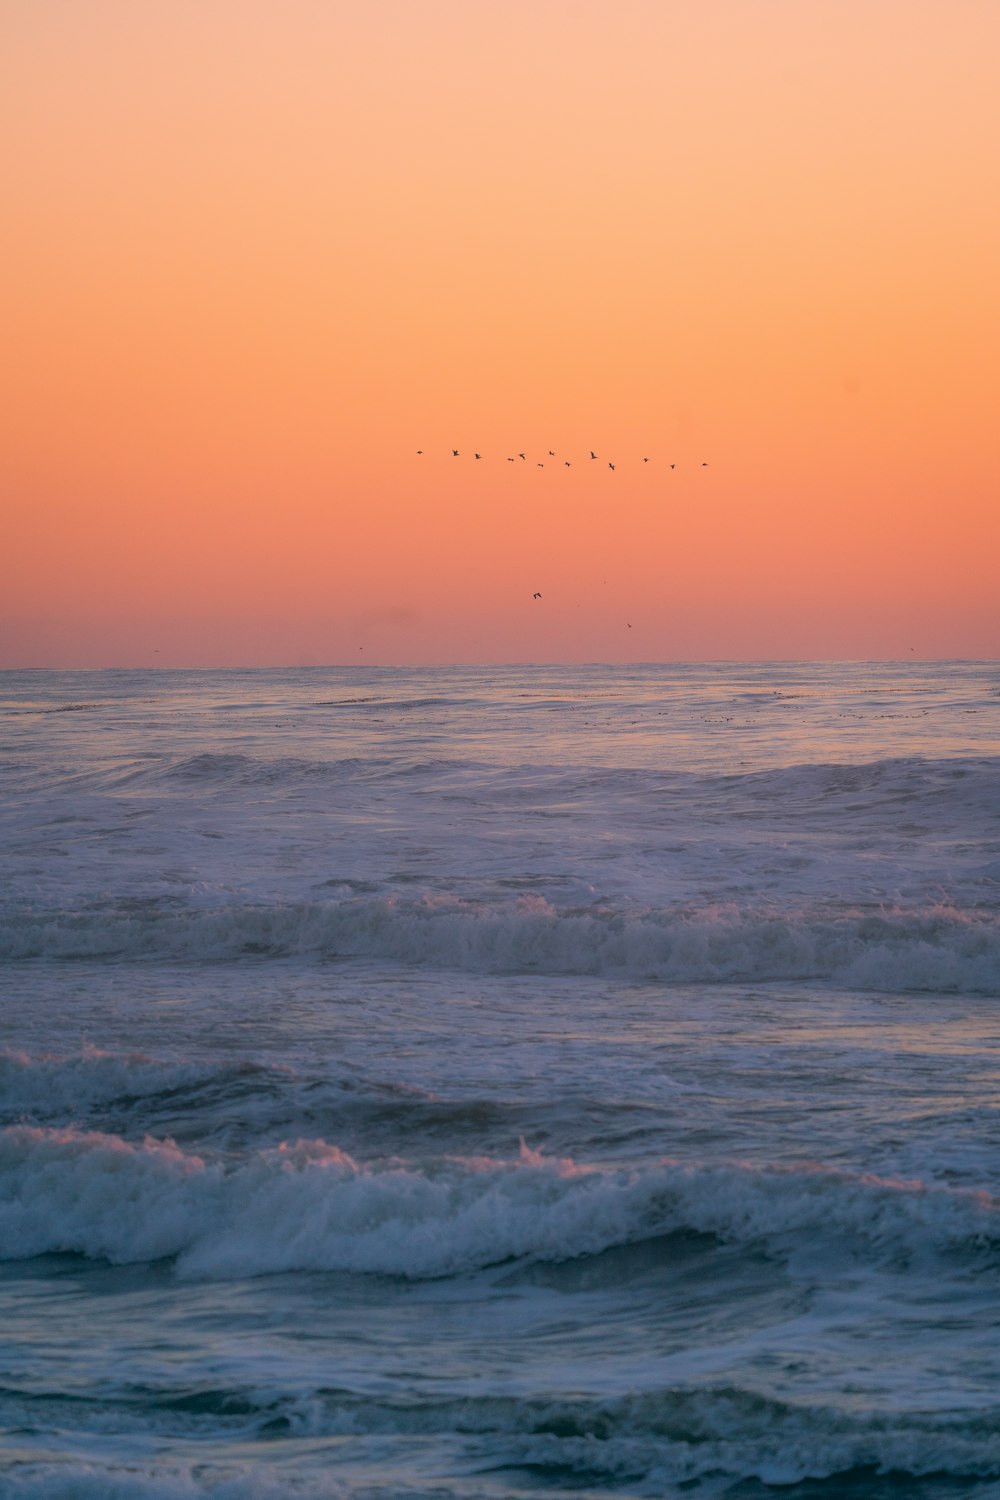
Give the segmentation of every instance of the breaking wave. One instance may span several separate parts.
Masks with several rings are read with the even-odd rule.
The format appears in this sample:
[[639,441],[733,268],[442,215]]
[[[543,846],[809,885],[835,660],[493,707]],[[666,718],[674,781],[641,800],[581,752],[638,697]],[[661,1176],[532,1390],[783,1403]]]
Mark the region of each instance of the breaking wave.
[[120,1264],[173,1258],[184,1277],[225,1278],[294,1271],[336,1271],[427,1279],[470,1273],[510,1261],[565,1261],[680,1233],[704,1234],[776,1254],[835,1253],[888,1265],[946,1254],[996,1262],[1000,1248],[1000,1203],[984,1192],[851,1173],[819,1166],[761,1167],[745,1163],[693,1164],[666,1160],[640,1169],[598,1167],[543,1157],[523,1146],[517,1159],[443,1157],[422,1165],[396,1159],[366,1166],[324,1140],[289,1143],[253,1154],[234,1166],[184,1150],[170,1140],[131,1141],[96,1131],[14,1126],[0,1132],[0,1243],[5,1260],[67,1251]]
[[95,908],[6,915],[0,919],[0,957],[7,960],[112,958],[215,961],[245,957],[366,958],[482,973],[613,976],[638,981],[706,982],[831,981],[874,991],[949,991],[991,994],[1000,989],[1000,928],[991,912],[967,914],[946,906],[916,911],[820,913],[756,912],[729,905],[695,909],[650,908],[624,912],[609,908],[559,909],[540,896],[524,896],[508,904],[429,898],[410,900],[387,896],[322,903],[259,904],[188,910],[122,902]]

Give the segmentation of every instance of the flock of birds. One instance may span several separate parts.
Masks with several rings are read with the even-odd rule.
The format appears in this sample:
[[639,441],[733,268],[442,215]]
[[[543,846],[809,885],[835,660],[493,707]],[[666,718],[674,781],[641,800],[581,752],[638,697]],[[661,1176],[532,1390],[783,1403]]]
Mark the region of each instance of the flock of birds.
[[[589,460],[596,462],[605,461],[610,470],[615,471],[617,467],[616,462],[609,460],[601,460],[596,452],[589,450]],[[527,453],[519,452],[515,455],[506,455],[507,463],[528,462]],[[454,458],[459,458],[463,456],[458,448],[453,448],[450,455]],[[547,450],[547,457],[556,460],[558,456],[555,450]],[[472,458],[476,461],[483,461],[484,455],[475,451]],[[563,459],[563,467],[572,467],[572,461]],[[545,467],[545,461],[535,461],[535,467]],[[651,461],[648,456],[644,456],[641,460],[643,464],[647,464]],[[424,456],[425,450],[419,448],[416,452],[417,456]],[[674,471],[678,465],[674,462],[670,462],[669,468]],[[702,461],[698,467],[709,467],[707,461]]]
[[[609,469],[614,472],[618,466],[615,461],[603,459],[593,450],[589,450],[589,462],[606,462]],[[507,463],[529,462],[527,454],[520,451],[515,455],[506,455]],[[451,457],[456,460],[462,457],[461,449],[451,448]],[[541,601],[544,595],[537,591],[532,594],[533,601]],[[558,459],[556,450],[547,450],[547,458]],[[484,456],[479,452],[473,452],[473,461],[482,461]],[[572,461],[564,459],[562,461],[564,467],[572,467]],[[677,470],[677,462],[669,462],[669,470]],[[545,467],[545,461],[534,461],[537,468]],[[641,462],[646,465],[652,460],[647,456],[643,456]],[[417,449],[416,456],[425,456],[425,449]],[[705,468],[709,466],[707,461],[703,461],[696,467]],[[626,622],[626,628],[631,630],[632,626],[630,622]]]

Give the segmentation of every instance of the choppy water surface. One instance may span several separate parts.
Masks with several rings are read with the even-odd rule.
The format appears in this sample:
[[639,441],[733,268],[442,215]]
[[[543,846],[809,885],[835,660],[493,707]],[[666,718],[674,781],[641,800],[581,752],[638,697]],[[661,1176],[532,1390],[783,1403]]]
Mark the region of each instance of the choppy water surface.
[[0,674],[0,961],[0,1495],[15,1497],[340,1497],[698,1496],[947,1500],[1000,1494],[1000,671],[996,664],[910,664]]

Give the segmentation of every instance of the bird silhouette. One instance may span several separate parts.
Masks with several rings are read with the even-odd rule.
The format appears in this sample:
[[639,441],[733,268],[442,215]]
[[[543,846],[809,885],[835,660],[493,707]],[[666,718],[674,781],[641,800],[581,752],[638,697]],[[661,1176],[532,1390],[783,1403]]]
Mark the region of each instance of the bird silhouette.
[[423,450],[416,450],[418,456],[422,455],[423,454]]
[[568,467],[572,466],[571,465],[570,461],[564,461],[564,466]]
[[513,462],[515,461],[513,457],[508,456],[507,461],[509,462]]
[[591,460],[595,460],[597,457],[596,453],[591,449],[590,454]]
[[642,463],[648,463],[649,461],[648,457],[644,457],[642,461],[644,462]]
[[452,456],[459,456],[459,450],[452,450]]
[[477,452],[474,455],[475,460],[480,460],[482,456],[481,454]]
[[707,467],[709,466],[707,462],[702,460],[701,467]]
[[542,462],[538,462],[536,466],[540,467],[544,467],[544,463]]
[[521,452],[517,455],[520,459],[525,460],[526,456],[523,452]]
[[677,467],[675,463],[671,463],[670,466],[671,470],[673,470]]
[[615,464],[613,462],[609,462],[608,466],[613,472],[615,468]]
[[532,594],[532,598],[538,600],[542,598],[542,594],[540,592],[536,592]]

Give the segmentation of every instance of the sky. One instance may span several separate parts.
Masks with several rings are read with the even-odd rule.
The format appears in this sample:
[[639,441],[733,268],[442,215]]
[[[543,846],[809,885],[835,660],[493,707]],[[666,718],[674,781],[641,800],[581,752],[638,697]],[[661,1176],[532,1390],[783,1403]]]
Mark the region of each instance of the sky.
[[1000,655],[1000,253],[999,4],[990,0],[188,0],[1,0],[0,148],[3,152],[0,410],[0,666],[176,666],[376,663],[993,657]]

